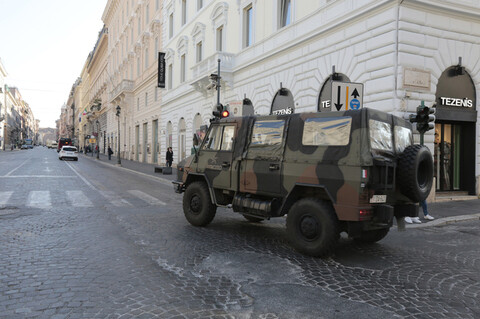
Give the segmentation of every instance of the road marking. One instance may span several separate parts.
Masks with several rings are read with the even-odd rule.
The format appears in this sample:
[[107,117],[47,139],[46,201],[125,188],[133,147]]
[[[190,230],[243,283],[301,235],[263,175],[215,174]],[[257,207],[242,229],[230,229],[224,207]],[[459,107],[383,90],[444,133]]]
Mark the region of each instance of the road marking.
[[82,191],[78,190],[76,191],[66,191],[67,197],[68,199],[74,207],[93,207],[93,206],[92,202],[88,199]]
[[139,190],[129,190],[128,192],[133,195],[145,201],[151,205],[166,205],[166,203],[162,201],[161,201],[154,197],[150,195]]
[[72,167],[70,163],[66,162],[65,162],[70,169],[88,186],[92,189],[96,191],[98,191],[91,183],[82,176]]
[[129,202],[115,194],[114,192],[108,191],[100,191],[100,194],[104,197],[112,204],[117,207],[132,206]]
[[9,176],[15,171],[25,164],[27,162],[28,162],[29,159],[26,160],[21,164],[17,167],[6,174],[5,177]]
[[0,176],[0,180],[2,178],[73,178],[76,176],[64,176],[46,175],[17,175],[13,176]]
[[42,208],[46,208],[51,207],[50,191],[31,191],[28,196],[27,202],[27,206],[32,207]]
[[0,192],[0,205],[4,205],[8,202],[10,198],[13,193],[12,191],[8,191],[4,192]]

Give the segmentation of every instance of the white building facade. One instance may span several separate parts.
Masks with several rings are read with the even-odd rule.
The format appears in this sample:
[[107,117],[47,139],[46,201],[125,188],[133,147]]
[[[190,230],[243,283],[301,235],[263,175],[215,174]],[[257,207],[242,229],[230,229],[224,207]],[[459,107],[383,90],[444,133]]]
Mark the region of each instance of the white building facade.
[[290,0],[163,0],[163,49],[166,65],[166,88],[162,90],[159,138],[161,151],[165,151],[167,146],[173,145],[176,163],[190,154],[193,133],[208,123],[217,102],[217,95],[209,80],[209,75],[217,72],[217,60],[221,59],[221,103],[230,105],[230,112],[240,109],[245,98],[252,102],[256,114],[268,114],[280,107],[296,112],[315,111],[330,111],[332,103],[331,80],[363,83],[363,107],[375,108],[402,116],[415,111],[422,100],[428,106],[436,105],[435,129],[426,133],[425,142],[435,156],[436,191],[460,191],[477,194],[480,171],[479,120],[478,113],[480,86],[480,0],[441,1],[425,0],[361,0],[318,0],[312,1]]
[[[115,152],[118,145],[118,137],[120,137],[120,154],[122,158],[151,163],[159,163],[161,158],[159,145],[160,91],[157,87],[157,69],[158,53],[161,47],[161,34],[162,0],[109,0],[103,14],[102,18],[108,31],[107,65],[106,71],[108,75],[107,88],[108,95],[107,100],[102,102],[107,104],[105,135],[109,144]],[[117,107],[119,107],[119,116],[117,117]]]

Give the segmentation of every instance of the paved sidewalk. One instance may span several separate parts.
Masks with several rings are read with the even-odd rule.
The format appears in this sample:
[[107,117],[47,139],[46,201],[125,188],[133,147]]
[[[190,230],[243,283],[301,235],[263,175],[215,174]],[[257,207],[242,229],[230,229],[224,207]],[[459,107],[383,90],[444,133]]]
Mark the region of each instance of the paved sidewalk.
[[[136,161],[128,160],[121,158],[121,166],[122,168],[137,172],[158,178],[169,182],[175,179],[177,175],[177,171],[175,167],[172,167],[172,175],[165,175],[161,173],[155,173],[154,168],[163,166],[165,165],[157,164],[144,163]],[[108,165],[117,166],[117,157],[112,155],[110,160],[108,160],[108,156],[104,154],[100,153],[100,157],[99,161],[103,163]],[[79,153],[81,158],[87,158],[92,160],[96,160],[96,154],[89,153],[87,154]],[[173,183],[172,188],[173,190]]]
[[[465,200],[465,196],[458,198],[464,200],[452,200],[432,203],[428,204],[428,208],[430,215],[434,216],[436,220],[428,221],[423,219],[423,212],[421,208],[419,208],[419,214],[422,224],[406,224],[407,228],[417,228],[433,226],[441,226],[449,223],[472,220],[476,220],[480,219],[480,199],[474,199],[474,196],[469,196],[470,200]],[[158,178],[166,182],[170,182],[175,179],[177,175],[177,171],[175,167],[172,167],[172,175],[164,175],[160,173],[155,173],[154,168],[161,165],[144,163],[123,159],[121,159],[121,164],[122,168],[126,169]],[[100,154],[100,161],[105,164],[115,166],[117,162],[117,158],[113,156],[109,161],[107,155]],[[89,153],[88,155],[80,154],[81,158],[87,158],[92,160],[96,160],[96,154]]]

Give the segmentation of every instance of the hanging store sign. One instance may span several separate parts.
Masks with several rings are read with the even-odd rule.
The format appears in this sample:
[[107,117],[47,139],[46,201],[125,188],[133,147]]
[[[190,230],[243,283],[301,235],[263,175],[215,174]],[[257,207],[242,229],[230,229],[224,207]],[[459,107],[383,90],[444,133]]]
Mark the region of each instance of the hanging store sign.
[[165,88],[165,53],[163,52],[159,52],[158,59],[158,87],[161,88]]

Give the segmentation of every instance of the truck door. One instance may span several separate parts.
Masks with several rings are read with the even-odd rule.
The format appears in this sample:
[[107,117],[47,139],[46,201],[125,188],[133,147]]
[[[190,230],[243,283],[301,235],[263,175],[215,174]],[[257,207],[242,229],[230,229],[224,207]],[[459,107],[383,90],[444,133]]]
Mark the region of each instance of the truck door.
[[281,180],[282,164],[284,145],[284,139],[285,119],[273,119],[271,120],[257,120],[253,125],[251,137],[246,154],[241,164],[240,173],[240,191],[273,196],[281,194]]
[[200,150],[200,156],[198,156],[198,167],[206,168],[204,174],[213,188],[230,189],[231,187],[231,170],[233,155],[233,148],[235,129],[235,123],[227,123],[225,124],[213,124]]

